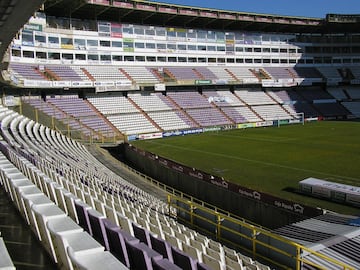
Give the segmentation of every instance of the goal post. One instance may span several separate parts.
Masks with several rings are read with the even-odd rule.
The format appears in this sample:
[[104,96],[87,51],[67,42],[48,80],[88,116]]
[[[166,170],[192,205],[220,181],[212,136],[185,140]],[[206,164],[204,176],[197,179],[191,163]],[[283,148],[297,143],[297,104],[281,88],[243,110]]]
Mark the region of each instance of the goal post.
[[304,125],[305,123],[304,112],[301,112],[296,114],[297,119],[299,119],[301,124]]

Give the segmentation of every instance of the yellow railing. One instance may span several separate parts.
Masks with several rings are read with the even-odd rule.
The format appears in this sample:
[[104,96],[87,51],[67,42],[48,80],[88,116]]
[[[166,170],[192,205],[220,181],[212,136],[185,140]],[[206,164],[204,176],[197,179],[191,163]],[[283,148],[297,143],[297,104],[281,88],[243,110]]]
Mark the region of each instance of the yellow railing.
[[[346,264],[303,246],[271,232],[265,229],[230,216],[212,209],[203,206],[188,199],[177,196],[173,194],[168,194],[168,203],[170,207],[176,208],[178,213],[177,218],[191,227],[199,229],[203,231],[207,234],[213,235],[218,241],[241,250],[246,254],[249,254],[252,258],[264,261],[281,269],[295,269],[300,270],[302,264],[307,264],[320,269],[326,269],[326,267],[317,264],[308,260],[303,256],[310,254],[318,259],[323,260],[337,268],[342,269],[349,270],[354,268]],[[207,225],[214,230],[210,230],[198,225],[199,222]],[[237,229],[232,228],[224,225],[224,223],[235,224]],[[230,239],[225,234],[230,234],[235,237]],[[200,210],[204,215],[197,214]],[[245,242],[245,245],[240,244]]]

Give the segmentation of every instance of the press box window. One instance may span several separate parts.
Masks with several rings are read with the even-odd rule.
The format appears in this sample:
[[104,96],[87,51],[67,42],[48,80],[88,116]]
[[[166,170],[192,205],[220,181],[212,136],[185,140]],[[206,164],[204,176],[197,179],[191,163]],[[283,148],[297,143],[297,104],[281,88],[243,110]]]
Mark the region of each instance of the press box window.
[[59,60],[60,58],[60,53],[49,52],[48,55],[48,59]]
[[62,59],[69,60],[73,60],[74,56],[73,54],[65,53],[62,54]]
[[86,60],[86,55],[84,54],[75,54],[75,59],[78,60],[83,60],[81,61]]
[[36,52],[36,58],[41,59],[46,59],[47,57],[47,56],[46,52]]
[[28,58],[34,58],[34,52],[32,51],[23,51],[23,57]]
[[111,42],[107,40],[100,40],[100,46],[103,47],[110,47]]

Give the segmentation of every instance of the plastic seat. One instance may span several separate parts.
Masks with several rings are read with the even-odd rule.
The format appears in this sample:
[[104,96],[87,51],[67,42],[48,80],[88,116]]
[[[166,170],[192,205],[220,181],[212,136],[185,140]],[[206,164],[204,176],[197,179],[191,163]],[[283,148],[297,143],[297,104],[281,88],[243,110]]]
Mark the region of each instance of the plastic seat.
[[128,268],[114,257],[110,252],[106,251],[98,252],[90,254],[76,254],[70,245],[67,249],[68,254],[72,264],[74,270],[99,270],[97,269],[106,270],[127,270]]

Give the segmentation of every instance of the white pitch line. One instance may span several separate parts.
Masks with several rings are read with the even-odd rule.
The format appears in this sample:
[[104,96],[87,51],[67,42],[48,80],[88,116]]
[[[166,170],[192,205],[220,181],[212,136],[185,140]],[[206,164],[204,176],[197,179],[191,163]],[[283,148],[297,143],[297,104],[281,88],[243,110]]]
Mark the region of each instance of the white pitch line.
[[264,165],[292,170],[305,172],[312,173],[320,174],[325,176],[338,178],[340,179],[354,181],[359,183],[360,179],[346,176],[339,175],[318,171],[306,169],[290,166],[283,165],[275,163],[268,162],[250,159],[241,157],[224,154],[219,153],[215,153],[202,150],[198,150],[191,148],[177,146],[169,145],[153,141],[148,141],[148,143],[160,145],[178,149],[183,150],[201,153],[203,154],[216,156],[228,158],[245,161]]

